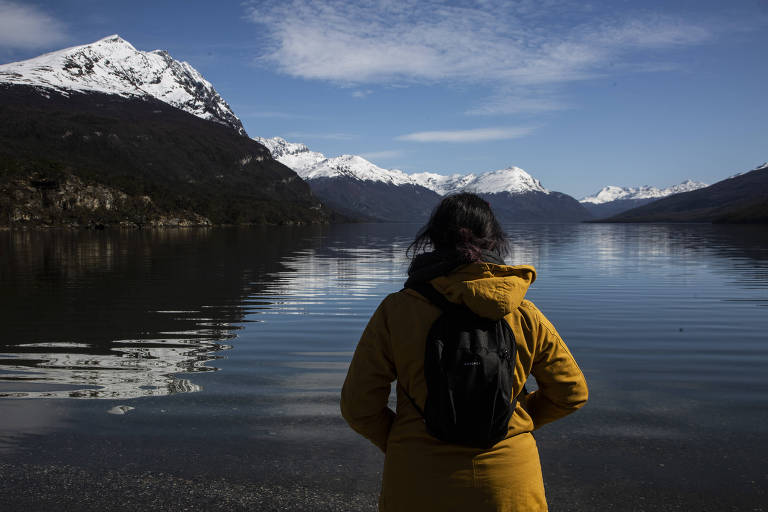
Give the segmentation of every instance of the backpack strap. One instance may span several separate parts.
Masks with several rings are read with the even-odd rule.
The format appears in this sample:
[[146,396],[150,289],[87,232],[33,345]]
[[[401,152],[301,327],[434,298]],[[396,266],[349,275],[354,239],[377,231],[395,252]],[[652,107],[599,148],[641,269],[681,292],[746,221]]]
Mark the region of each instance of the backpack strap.
[[413,282],[409,279],[405,284],[405,288],[413,289],[423,296],[430,302],[444,312],[448,312],[453,311],[467,309],[461,305],[451,302],[447,299],[428,282]]
[[[415,290],[435,306],[439,308],[444,313],[461,313],[465,314],[471,311],[466,306],[454,303],[448,300],[428,282],[409,280],[404,284],[404,288],[409,288]],[[398,382],[399,387],[423,419],[425,417],[423,409],[419,407],[411,395],[405,389],[403,385]]]

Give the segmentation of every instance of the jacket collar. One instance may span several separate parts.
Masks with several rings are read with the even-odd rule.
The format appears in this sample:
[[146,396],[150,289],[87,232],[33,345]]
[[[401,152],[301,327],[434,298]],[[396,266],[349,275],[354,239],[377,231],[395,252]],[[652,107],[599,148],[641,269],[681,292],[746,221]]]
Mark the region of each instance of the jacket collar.
[[434,288],[452,302],[465,305],[475,313],[486,318],[499,319],[517,309],[522,302],[529,287],[537,279],[534,267],[525,265],[515,266],[505,265],[498,255],[484,254],[481,262],[466,262],[457,253],[439,254],[435,252],[420,255],[414,259],[409,270],[409,279],[406,284],[413,281],[426,281],[431,283]]

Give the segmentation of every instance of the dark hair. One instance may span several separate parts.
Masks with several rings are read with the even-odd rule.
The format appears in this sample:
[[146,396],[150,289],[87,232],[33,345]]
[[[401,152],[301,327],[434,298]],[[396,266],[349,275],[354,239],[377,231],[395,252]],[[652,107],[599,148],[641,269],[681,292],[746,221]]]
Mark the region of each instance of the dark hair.
[[406,251],[414,257],[430,248],[436,251],[457,251],[465,259],[472,262],[480,260],[482,252],[494,252],[502,257],[508,254],[509,248],[505,235],[488,202],[473,193],[460,193],[445,197],[433,211],[428,222],[419,232]]

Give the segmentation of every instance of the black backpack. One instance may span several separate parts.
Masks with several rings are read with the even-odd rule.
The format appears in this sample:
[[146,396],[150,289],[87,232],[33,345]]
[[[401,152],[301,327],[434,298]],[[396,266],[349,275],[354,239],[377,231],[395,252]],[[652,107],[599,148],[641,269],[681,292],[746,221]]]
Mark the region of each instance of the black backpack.
[[405,286],[418,292],[443,311],[432,325],[427,336],[424,363],[424,371],[427,387],[427,397],[424,410],[420,409],[411,396],[403,390],[423,418],[430,434],[446,442],[488,449],[506,437],[510,418],[518,400],[512,394],[516,352],[515,336],[505,319],[493,320],[478,316],[465,306],[450,302],[428,283],[407,282]]

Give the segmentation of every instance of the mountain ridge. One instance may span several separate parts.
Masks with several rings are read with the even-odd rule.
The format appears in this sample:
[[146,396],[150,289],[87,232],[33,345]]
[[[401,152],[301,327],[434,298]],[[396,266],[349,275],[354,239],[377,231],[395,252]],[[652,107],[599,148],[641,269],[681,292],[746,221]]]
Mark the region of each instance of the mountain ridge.
[[409,174],[397,169],[384,169],[359,156],[349,155],[328,158],[321,153],[310,150],[305,144],[289,142],[279,137],[268,138],[253,138],[271,151],[274,158],[295,170],[308,183],[315,194],[333,207],[346,214],[358,214],[366,218],[388,221],[409,222],[426,220],[443,195],[460,192],[474,192],[486,199],[505,222],[572,222],[592,217],[588,211],[571,196],[545,189],[540,181],[518,167],[514,167],[477,174],[443,176],[436,173],[421,173]]
[[599,191],[591,196],[587,196],[579,200],[581,203],[601,204],[622,199],[622,200],[637,199],[656,199],[678,193],[694,190],[708,186],[708,184],[688,179],[679,184],[670,186],[662,189],[654,186],[645,185],[637,187],[623,187],[612,185],[605,186]]
[[661,189],[653,186],[628,187],[608,186],[604,187],[595,194],[581,199],[580,203],[596,218],[606,218],[675,194],[699,189],[708,186],[703,183],[688,179],[679,184]]
[[239,120],[209,82],[187,63],[174,61],[166,51],[140,52],[119,36],[110,36],[94,43],[61,50],[32,59],[0,66],[0,226],[68,226],[79,227],[132,226],[202,226],[228,224],[287,224],[322,223],[341,218],[312,195],[308,184],[289,168],[273,159],[268,149],[247,137]]
[[279,137],[268,138],[254,137],[254,139],[269,149],[275,159],[290,167],[306,180],[344,176],[365,181],[379,181],[396,185],[415,185],[431,190],[439,195],[468,191],[479,193],[524,193],[534,191],[546,194],[550,193],[538,180],[519,167],[514,166],[478,174],[454,175],[448,176],[427,172],[410,174],[398,169],[384,169],[357,155],[342,155],[335,157],[327,157],[321,153],[310,150],[305,144],[289,142]]
[[73,93],[98,93],[113,94],[125,97],[151,97],[204,119],[228,126],[243,136],[247,135],[240,120],[211,84],[194,68],[186,62],[174,60],[166,50],[140,51],[118,35],[114,34],[94,42],[50,52],[31,59],[0,65],[0,83],[29,86],[47,94],[54,93],[67,96]]
[[598,222],[701,222],[724,223],[768,223],[768,163],[764,163],[749,171],[737,174],[704,188],[672,195],[642,206],[634,208]]

